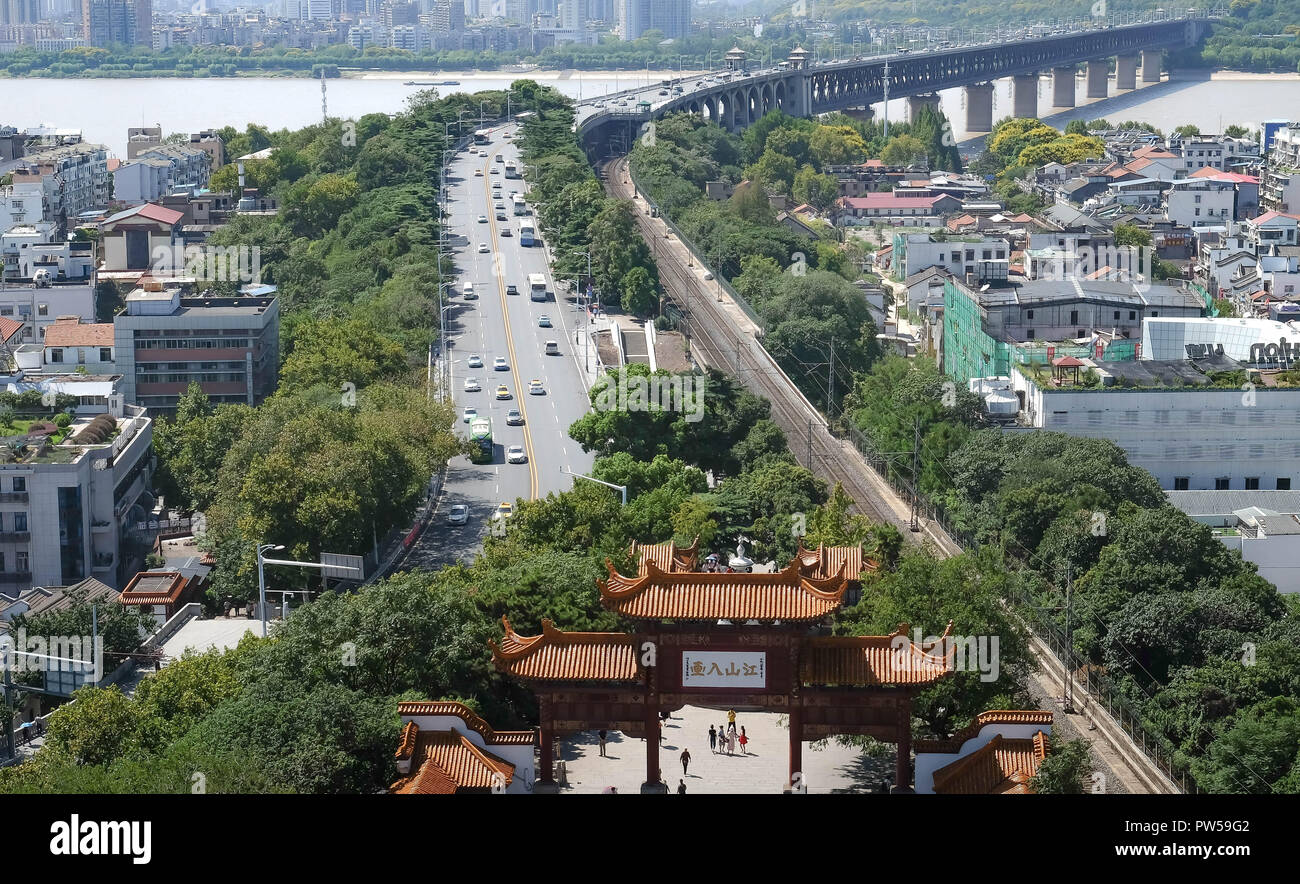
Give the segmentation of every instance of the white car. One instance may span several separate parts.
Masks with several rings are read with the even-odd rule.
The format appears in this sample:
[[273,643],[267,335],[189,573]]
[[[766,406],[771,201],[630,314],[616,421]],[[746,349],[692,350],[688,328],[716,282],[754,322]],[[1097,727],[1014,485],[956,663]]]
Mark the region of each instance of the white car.
[[489,253],[490,249],[487,243],[480,243],[477,249],[478,253]]
[[483,368],[483,361],[479,355],[471,355],[468,359],[468,366],[471,368]]
[[481,391],[481,385],[477,378],[466,378],[464,382],[464,388],[465,392],[477,392]]
[[477,219],[477,222],[484,224],[488,223],[488,219],[486,215],[480,214]]
[[503,357],[499,356],[494,359],[493,369],[496,371],[509,371],[509,366],[507,360]]
[[463,525],[468,522],[469,510],[468,506],[464,504],[454,504],[449,509],[446,521],[450,525]]
[[481,169],[476,169],[474,172],[474,176],[477,177],[483,177],[483,173]]
[[464,414],[463,421],[468,424],[470,422],[478,415],[476,407],[469,406],[464,409]]
[[[503,237],[510,238],[514,236],[511,227],[504,227],[499,234]],[[498,216],[499,220],[504,220],[504,215]]]
[[542,382],[537,379],[532,379],[529,384],[529,395],[544,395],[545,391]]
[[703,278],[706,280],[713,280],[713,273],[706,271]]
[[518,445],[510,445],[507,451],[507,462],[511,464],[522,464],[527,462],[527,457],[522,446]]

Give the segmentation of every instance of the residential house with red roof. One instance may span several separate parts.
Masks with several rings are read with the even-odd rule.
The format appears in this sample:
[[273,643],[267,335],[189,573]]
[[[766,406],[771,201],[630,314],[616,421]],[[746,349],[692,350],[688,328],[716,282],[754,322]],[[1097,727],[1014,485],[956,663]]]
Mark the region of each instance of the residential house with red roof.
[[[168,274],[180,270],[172,266],[173,246],[181,241],[181,221],[184,213],[150,203],[146,203],[112,215],[99,224],[103,261],[102,270],[108,273],[134,271]],[[156,266],[156,256],[162,256],[166,266]]]

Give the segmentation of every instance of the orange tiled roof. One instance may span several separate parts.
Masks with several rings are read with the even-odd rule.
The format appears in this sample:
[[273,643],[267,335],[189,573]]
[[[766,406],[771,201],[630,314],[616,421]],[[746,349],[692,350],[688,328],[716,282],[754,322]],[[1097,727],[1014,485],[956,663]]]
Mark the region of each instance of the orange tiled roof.
[[674,541],[659,544],[641,545],[634,541],[631,548],[631,553],[638,557],[638,573],[642,575],[646,574],[646,562],[652,562],[663,571],[672,572],[695,571],[697,567],[698,553],[698,535],[690,547],[679,548]]
[[411,774],[390,786],[390,792],[397,794],[455,794],[462,791],[486,792],[497,786],[508,786],[513,779],[515,768],[513,764],[481,749],[454,727],[448,731],[422,731],[410,722],[403,732],[399,755],[410,741]]
[[114,323],[82,323],[75,319],[62,319],[47,327],[44,342],[44,347],[112,347],[114,343]]
[[860,575],[865,571],[877,571],[879,564],[864,555],[861,546],[828,547],[821,543],[816,549],[806,549],[800,539],[796,557],[803,569],[804,573],[817,578],[826,578],[838,574],[843,566],[846,579],[851,582],[860,580]]
[[22,331],[24,327],[24,323],[5,317],[0,317],[0,340],[7,342]]
[[[152,605],[173,603],[178,600],[187,584],[185,577],[179,572],[138,572],[121,593],[120,601],[124,604],[133,605]],[[150,588],[146,591],[140,588],[142,583],[148,584]]]
[[602,604],[608,609],[636,619],[817,621],[840,608],[847,583],[843,571],[825,579],[802,575],[800,561],[796,558],[785,570],[775,573],[667,573],[652,562],[645,562],[645,573],[632,578],[619,574],[608,560],[609,579],[598,581]]
[[553,681],[568,680],[640,681],[640,672],[636,660],[633,637],[629,634],[565,632],[556,629],[551,620],[543,620],[541,636],[523,637],[513,631],[507,619],[502,617],[505,635],[499,646],[495,641],[489,641],[495,666],[499,671],[524,679]]
[[[955,670],[955,647],[942,655],[929,654],[907,638],[908,624],[900,624],[898,631],[888,636],[849,636],[815,637],[805,640],[800,669],[800,682],[806,685],[844,686],[897,685],[923,685],[932,684]],[[951,632],[951,622],[944,634],[945,639]]]
[[934,772],[934,791],[939,794],[1032,794],[1029,784],[1047,753],[1047,741],[1045,733],[1039,730],[1031,739],[1006,739],[999,735],[975,752]]
[[484,720],[463,704],[453,701],[409,701],[398,703],[399,716],[456,716],[464,721],[466,728],[478,732],[487,744],[508,745],[527,745],[535,742],[534,731],[496,731]]
[[914,745],[917,752],[938,753],[954,753],[959,751],[966,741],[979,735],[983,727],[992,724],[1020,725],[1026,724],[1051,726],[1053,719],[1053,713],[1049,711],[1035,710],[989,710],[980,713],[972,723],[946,739],[917,740]]

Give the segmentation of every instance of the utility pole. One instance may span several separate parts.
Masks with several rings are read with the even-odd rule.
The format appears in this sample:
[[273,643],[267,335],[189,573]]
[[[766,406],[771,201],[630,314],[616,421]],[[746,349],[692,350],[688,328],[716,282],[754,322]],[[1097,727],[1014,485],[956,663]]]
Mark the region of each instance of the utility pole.
[[920,531],[918,510],[919,498],[920,443],[920,424],[918,416],[914,420],[914,439],[912,473],[912,494],[910,524],[910,530],[916,532]]
[[1064,658],[1062,661],[1064,673],[1064,684],[1063,711],[1067,713],[1075,712],[1072,701],[1073,695],[1073,672],[1071,668],[1071,656],[1073,651],[1072,632],[1072,565],[1066,564],[1066,601],[1065,610],[1066,632],[1066,645]]
[[884,98],[883,105],[883,138],[887,141],[889,130],[889,118],[888,107],[890,78],[889,61],[887,56],[886,58],[883,71]]
[[834,340],[832,336],[830,343],[830,349],[828,365],[828,399],[827,414],[828,420],[834,418]]
[[807,468],[811,473],[812,467],[812,445],[813,421],[811,416],[808,421],[807,450]]

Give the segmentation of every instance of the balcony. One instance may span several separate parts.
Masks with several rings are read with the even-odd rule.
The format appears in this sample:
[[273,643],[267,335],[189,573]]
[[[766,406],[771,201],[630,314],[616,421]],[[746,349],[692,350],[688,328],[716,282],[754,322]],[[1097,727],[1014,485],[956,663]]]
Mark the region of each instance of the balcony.
[[30,583],[32,575],[30,571],[2,571],[0,574],[0,584],[11,583]]
[[27,491],[12,491],[10,492],[0,492],[0,503],[27,503],[29,498]]
[[99,532],[109,531],[113,528],[113,523],[109,521],[94,521],[92,524],[92,531]]
[[29,543],[31,537],[30,532],[24,531],[20,531],[8,532],[0,531],[0,543]]
[[105,570],[110,569],[114,566],[116,555],[109,553],[104,553],[96,552],[94,555],[93,566],[94,570]]

